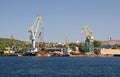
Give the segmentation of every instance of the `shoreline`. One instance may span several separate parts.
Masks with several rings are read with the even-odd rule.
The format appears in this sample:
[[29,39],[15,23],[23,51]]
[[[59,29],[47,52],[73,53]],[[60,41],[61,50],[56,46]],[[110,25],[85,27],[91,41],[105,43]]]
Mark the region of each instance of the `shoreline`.
[[59,54],[55,55],[46,53],[39,54],[38,52],[38,54],[32,53],[27,53],[23,54],[6,54],[0,55],[1,56],[6,56],[4,57],[9,56],[19,56],[17,57],[25,56],[29,56],[42,57],[120,57],[120,55],[112,54],[102,54],[98,55],[94,54],[86,54],[74,55],[70,55],[72,54],[68,55]]

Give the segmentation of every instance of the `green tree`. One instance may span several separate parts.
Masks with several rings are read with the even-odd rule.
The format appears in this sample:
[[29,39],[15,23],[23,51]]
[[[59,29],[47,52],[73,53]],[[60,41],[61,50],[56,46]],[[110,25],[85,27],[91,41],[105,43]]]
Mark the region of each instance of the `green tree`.
[[81,53],[85,53],[85,43],[80,43],[79,46],[79,50]]
[[94,47],[100,47],[101,46],[101,42],[96,40],[94,40]]
[[72,47],[73,51],[76,51],[76,47],[78,47],[78,44],[76,43],[70,43],[69,45],[71,49]]
[[118,49],[118,46],[120,45],[116,44],[114,46],[113,44],[113,49]]

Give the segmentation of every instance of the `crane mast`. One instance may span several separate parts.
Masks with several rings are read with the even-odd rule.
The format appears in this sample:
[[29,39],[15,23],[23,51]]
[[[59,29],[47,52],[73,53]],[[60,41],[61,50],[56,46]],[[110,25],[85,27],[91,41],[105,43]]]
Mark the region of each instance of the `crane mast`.
[[82,30],[82,34],[84,32],[86,36],[85,45],[85,52],[90,53],[94,51],[94,37],[92,33],[92,30],[91,32],[87,26],[83,26]]
[[41,16],[38,15],[36,20],[33,25],[28,32],[32,33],[30,35],[31,45],[30,52],[37,52],[37,48],[35,48],[35,43],[36,37],[38,30],[38,29],[41,24],[41,27],[43,27],[42,23],[42,19]]

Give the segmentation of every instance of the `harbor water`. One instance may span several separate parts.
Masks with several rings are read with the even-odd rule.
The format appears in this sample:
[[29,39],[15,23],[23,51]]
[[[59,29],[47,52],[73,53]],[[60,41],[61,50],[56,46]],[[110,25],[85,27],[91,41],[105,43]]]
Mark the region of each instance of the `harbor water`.
[[0,57],[0,77],[120,77],[120,57]]

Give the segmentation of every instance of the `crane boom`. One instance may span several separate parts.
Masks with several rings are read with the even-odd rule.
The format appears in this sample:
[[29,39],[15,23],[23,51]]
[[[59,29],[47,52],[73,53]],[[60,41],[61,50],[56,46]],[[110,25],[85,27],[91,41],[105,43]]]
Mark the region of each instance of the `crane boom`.
[[38,30],[39,25],[42,25],[42,20],[41,16],[38,16],[37,19],[38,19],[37,22],[34,33],[35,33],[35,38],[36,36],[36,34]]
[[93,32],[89,30],[88,26],[83,26],[82,31],[83,32],[84,32],[87,38],[90,39],[94,39],[94,37],[92,33]]

